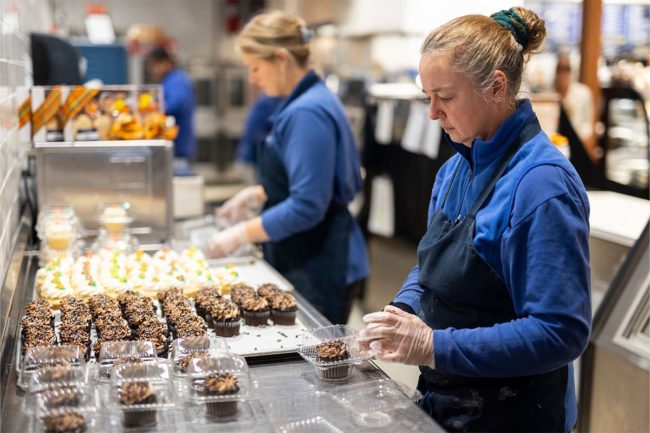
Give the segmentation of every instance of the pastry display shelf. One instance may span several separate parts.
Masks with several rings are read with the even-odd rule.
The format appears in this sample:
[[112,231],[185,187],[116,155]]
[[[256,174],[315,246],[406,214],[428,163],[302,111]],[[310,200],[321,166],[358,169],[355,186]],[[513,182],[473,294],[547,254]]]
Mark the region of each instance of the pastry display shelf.
[[[329,383],[320,380],[311,365],[298,357],[295,352],[265,356],[247,357],[252,383],[251,392],[254,397],[249,408],[256,416],[248,416],[246,426],[231,423],[220,426],[183,422],[179,414],[164,410],[163,416],[178,420],[169,424],[159,423],[155,431],[214,431],[222,427],[232,431],[231,427],[239,431],[262,432],[287,431],[306,426],[306,420],[282,419],[282,403],[290,404],[297,396],[305,395],[314,400],[332,402],[332,405],[323,405],[323,412],[318,415],[342,431],[374,431],[360,425],[354,408],[338,395],[350,386],[367,384],[371,387],[373,382],[390,380],[371,360],[353,368],[348,380],[343,383]],[[9,338],[3,342],[1,388],[2,405],[1,409],[2,431],[15,432],[28,431],[32,420],[29,415],[21,411],[21,406],[27,394],[16,385],[16,353],[19,336],[19,318],[26,304],[32,299],[37,260],[34,254],[25,253],[17,247],[20,257],[13,259],[18,274],[17,285],[12,292],[11,306],[7,331]],[[406,395],[398,396],[402,403],[391,412],[391,416],[398,421],[384,427],[382,431],[400,432],[419,431],[444,432],[441,428]],[[272,272],[281,288],[292,289],[288,282],[263,260],[237,259],[228,259],[224,261],[241,268],[242,278],[252,278],[251,284],[258,284],[257,278],[269,278],[270,274],[260,277],[256,272],[261,269]],[[298,320],[307,328],[329,325],[328,321],[295,291],[299,306]],[[222,262],[210,262],[213,267],[220,266]],[[244,412],[249,407],[242,405]],[[118,428],[110,431],[122,431]]]

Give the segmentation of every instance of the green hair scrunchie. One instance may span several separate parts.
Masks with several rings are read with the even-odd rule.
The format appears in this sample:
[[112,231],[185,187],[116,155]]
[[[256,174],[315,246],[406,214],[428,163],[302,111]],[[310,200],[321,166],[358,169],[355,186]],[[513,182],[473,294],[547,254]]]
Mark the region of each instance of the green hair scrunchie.
[[528,29],[524,20],[512,8],[507,10],[502,10],[491,15],[491,18],[495,20],[499,24],[510,32],[518,43],[525,49],[528,44]]

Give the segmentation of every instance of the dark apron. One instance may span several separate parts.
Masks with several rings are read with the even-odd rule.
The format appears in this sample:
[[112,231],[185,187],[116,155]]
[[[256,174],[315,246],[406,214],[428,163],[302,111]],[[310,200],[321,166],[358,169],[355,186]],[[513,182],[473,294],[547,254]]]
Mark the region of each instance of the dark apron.
[[[424,288],[421,300],[423,320],[434,329],[470,329],[508,322],[517,318],[505,283],[478,254],[472,245],[476,214],[492,195],[494,187],[518,149],[541,130],[536,122],[526,127],[510,146],[493,175],[465,218],[451,222],[442,211],[460,164],[456,166],[452,179],[443,199],[418,247],[419,284]],[[537,375],[505,378],[479,378],[456,375],[422,367],[418,388],[424,396],[418,404],[448,431],[547,432],[563,432],[565,416],[564,397],[567,385],[567,366],[551,372]]]
[[[324,219],[312,229],[291,236],[283,240],[263,244],[264,258],[278,271],[319,311],[334,324],[344,322],[346,297],[348,261],[349,237],[352,221],[346,205],[331,202]],[[288,177],[284,164],[275,150],[263,142],[258,145],[258,175],[268,197],[264,211],[287,199],[290,195]],[[319,81],[316,75],[304,82],[283,105],[287,105],[297,96]]]

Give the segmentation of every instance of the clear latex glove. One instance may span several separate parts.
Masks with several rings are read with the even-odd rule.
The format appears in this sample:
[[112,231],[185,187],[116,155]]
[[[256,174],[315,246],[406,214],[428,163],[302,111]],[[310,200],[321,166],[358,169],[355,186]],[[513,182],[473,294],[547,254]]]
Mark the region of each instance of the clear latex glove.
[[228,255],[238,248],[241,245],[250,242],[245,222],[241,222],[227,229],[213,235],[208,244],[205,252],[208,257],[213,258],[220,258]]
[[362,319],[368,326],[361,332],[359,340],[361,347],[369,347],[377,359],[392,362],[396,362],[413,365],[423,365],[434,367],[433,344],[433,330],[422,321],[417,315],[409,314],[396,307],[388,306],[383,311],[367,314]]
[[235,224],[245,219],[249,218],[252,210],[261,208],[267,199],[267,196],[261,184],[244,188],[236,194],[217,210],[216,215],[219,218],[224,220],[230,225]]

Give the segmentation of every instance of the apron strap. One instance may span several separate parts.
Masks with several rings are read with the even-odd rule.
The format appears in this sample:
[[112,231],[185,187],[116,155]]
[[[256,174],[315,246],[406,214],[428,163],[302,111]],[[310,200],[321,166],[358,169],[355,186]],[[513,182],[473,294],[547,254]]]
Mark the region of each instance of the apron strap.
[[462,161],[462,157],[461,157],[456,165],[456,166],[453,172],[451,180],[443,198],[440,208],[441,209],[443,209],[455,179],[460,165]]
[[508,166],[510,161],[521,147],[540,132],[541,130],[539,123],[535,118],[535,121],[527,124],[513,142],[502,158],[497,168],[489,181],[484,188],[480,195],[476,200],[467,216],[469,218],[474,218],[479,210],[487,200],[494,188],[496,184],[503,174]]

